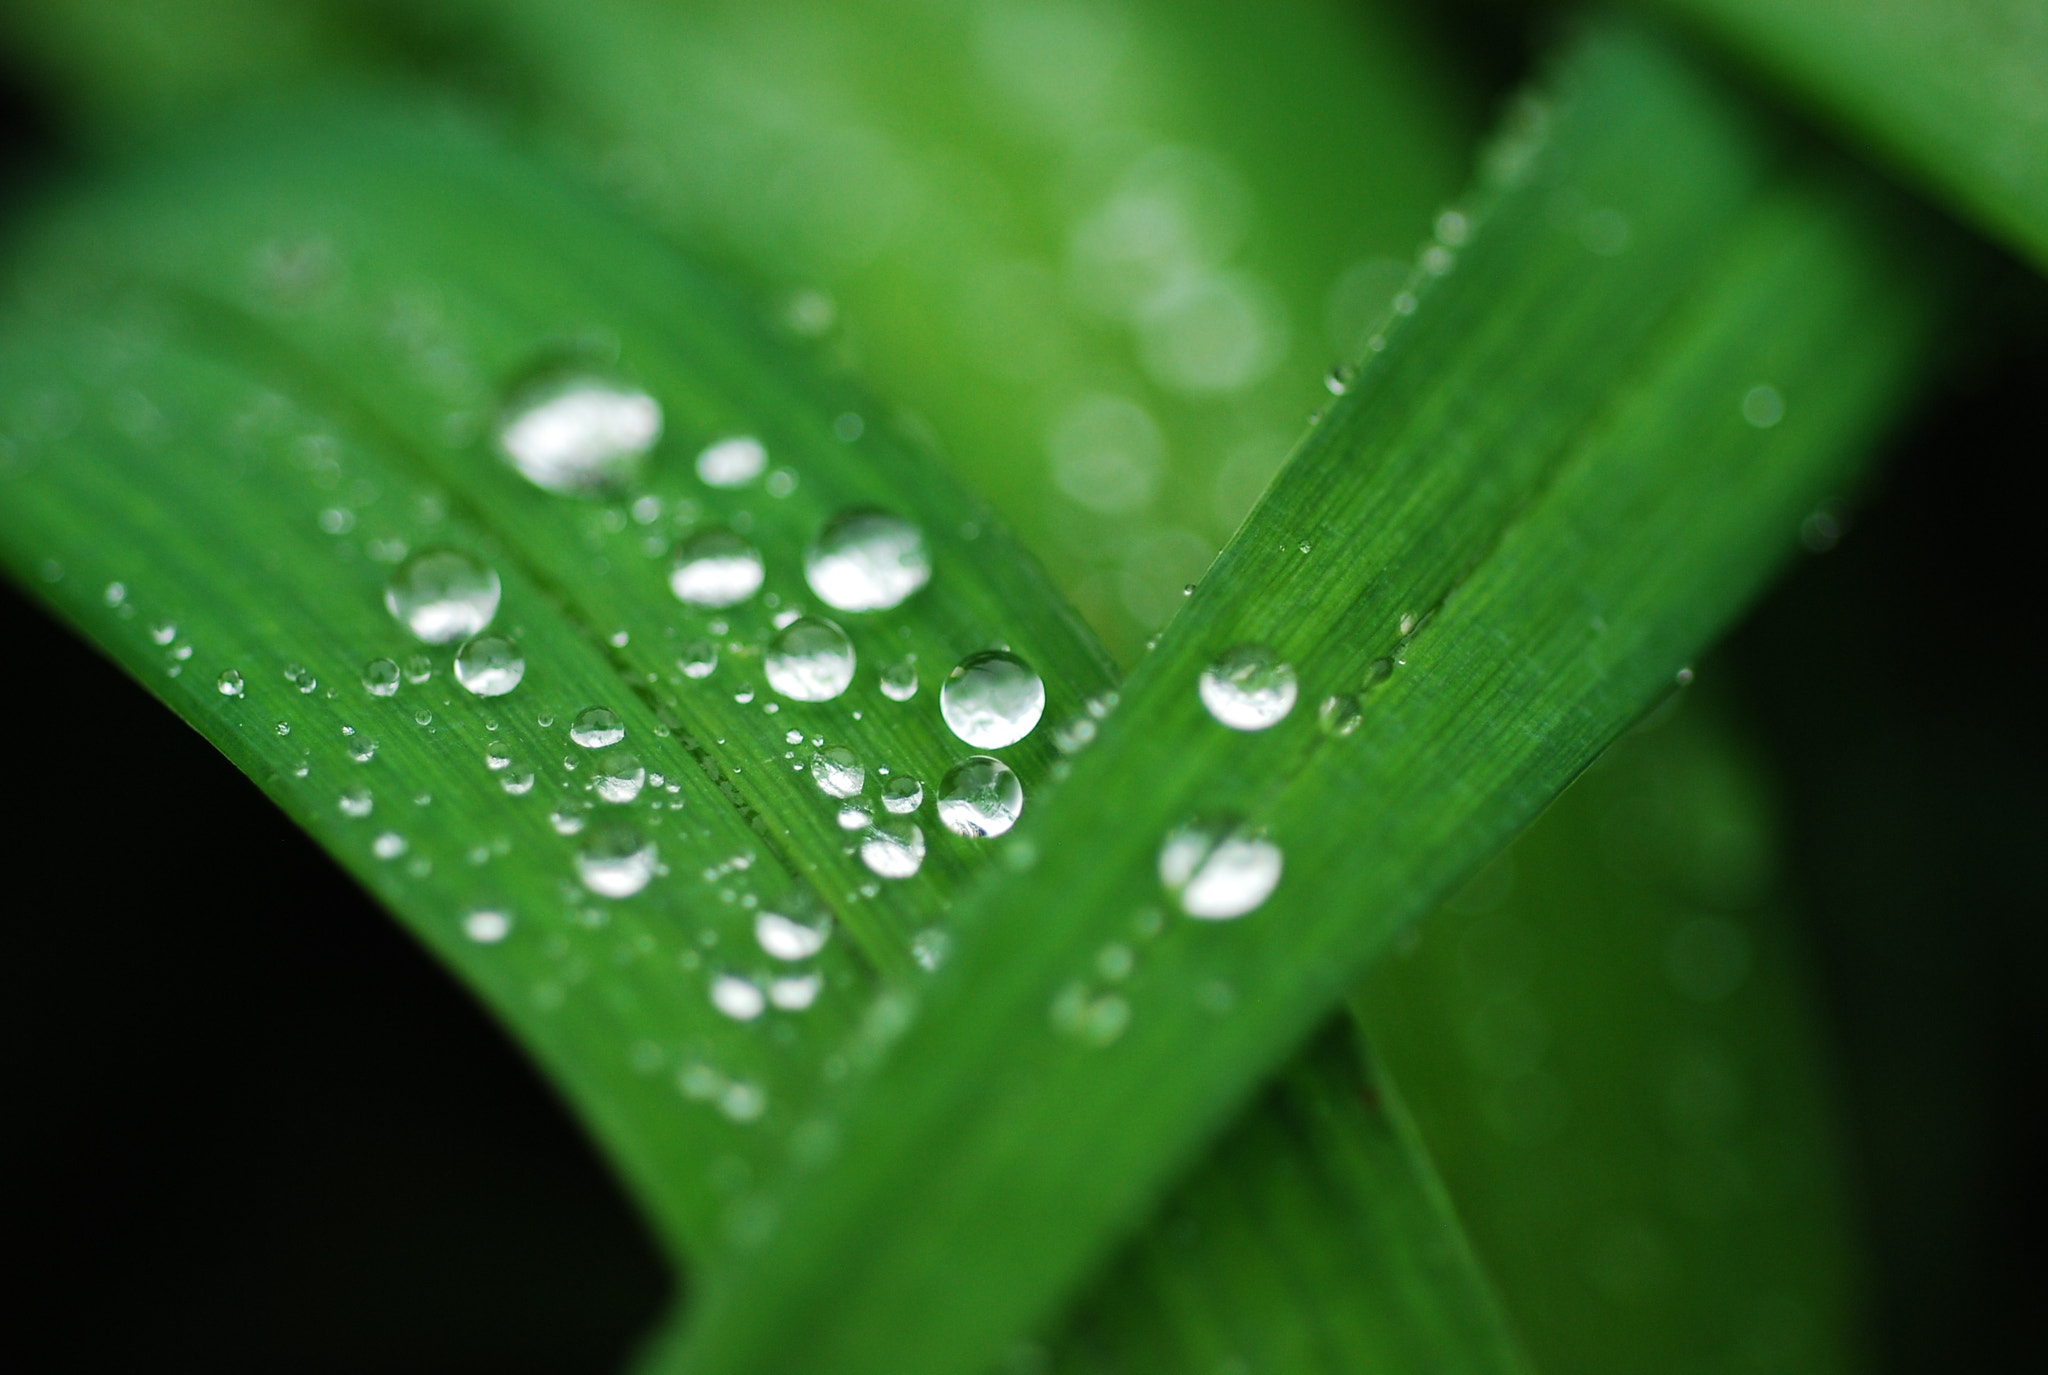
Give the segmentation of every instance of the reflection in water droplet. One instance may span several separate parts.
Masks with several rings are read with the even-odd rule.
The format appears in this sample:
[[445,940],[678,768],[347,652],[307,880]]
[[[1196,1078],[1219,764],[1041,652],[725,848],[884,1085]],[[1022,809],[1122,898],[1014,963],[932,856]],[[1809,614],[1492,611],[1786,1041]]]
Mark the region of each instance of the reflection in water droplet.
[[881,788],[882,802],[887,811],[900,815],[914,813],[922,804],[924,792],[921,782],[907,775],[899,775],[889,779]]
[[1325,698],[1318,708],[1318,725],[1327,734],[1339,737],[1349,736],[1357,730],[1362,722],[1362,712],[1358,697],[1348,694],[1337,694]]
[[628,825],[606,825],[593,830],[575,858],[579,878],[589,891],[603,897],[624,898],[639,893],[653,877],[657,861],[657,846]]
[[721,974],[714,979],[710,988],[710,999],[714,1007],[728,1017],[741,1021],[750,1021],[760,1016],[766,1005],[762,991],[752,982],[730,974]]
[[618,744],[624,739],[626,732],[622,721],[616,712],[601,705],[584,708],[572,721],[569,732],[571,740],[576,744],[587,749],[596,749]]
[[686,677],[694,680],[706,678],[715,670],[718,660],[717,647],[709,641],[699,639],[687,644],[678,658],[678,667]]
[[916,665],[913,659],[906,658],[883,669],[880,675],[880,687],[884,695],[890,699],[898,702],[907,701],[915,696],[919,683]]
[[833,798],[848,798],[859,794],[865,784],[865,767],[857,755],[847,746],[834,745],[817,749],[812,756],[810,771],[820,790]]
[[495,570],[462,553],[442,548],[416,553],[399,566],[386,587],[384,597],[387,609],[419,639],[430,644],[443,644],[476,635],[490,624],[499,606],[502,586]]
[[1024,738],[1035,728],[1043,713],[1046,698],[1042,680],[1024,661],[1007,651],[997,650],[972,654],[952,670],[940,693],[942,716],[955,735],[969,745],[983,749],[1003,748]]
[[343,792],[339,798],[338,805],[343,814],[352,818],[360,818],[368,816],[373,809],[373,799],[369,790],[361,787],[353,787]]
[[400,673],[397,663],[388,658],[377,658],[366,664],[362,676],[362,685],[372,696],[389,697],[396,693],[399,687]]
[[792,962],[812,957],[824,947],[830,934],[830,922],[808,925],[776,912],[762,912],[755,920],[755,935],[762,950],[777,960]]
[[1269,897],[1282,876],[1283,861],[1280,849],[1262,834],[1250,831],[1230,818],[1212,818],[1188,822],[1167,835],[1158,855],[1158,872],[1163,885],[1188,916],[1220,921],[1239,917],[1257,908]]
[[242,676],[237,670],[229,669],[220,673],[216,684],[219,692],[225,696],[239,698],[244,695],[244,682]]
[[899,517],[876,511],[857,510],[844,513],[827,522],[807,548],[804,558],[806,579],[815,594],[834,609],[851,613],[896,607],[928,582],[932,571],[929,551],[919,527]]
[[543,489],[557,493],[582,493],[618,487],[633,478],[642,457],[662,432],[662,413],[658,402],[640,390],[583,373],[570,373],[538,381],[520,390],[501,416],[497,435],[500,451],[522,475]]
[[1199,697],[1214,719],[1231,728],[1245,732],[1267,729],[1288,716],[1298,695],[1294,669],[1262,646],[1241,645],[1231,649],[1203,672],[1199,682]]
[[696,470],[700,479],[710,486],[720,488],[736,488],[751,482],[762,473],[767,463],[767,453],[760,441],[750,436],[740,436],[719,440],[702,450],[696,460]]
[[922,830],[906,817],[887,816],[876,822],[860,846],[860,858],[870,871],[885,879],[905,879],[918,873],[926,853],[926,845]]
[[846,633],[835,623],[819,617],[800,617],[782,628],[769,643],[764,670],[770,686],[782,696],[796,701],[819,702],[836,699],[851,685],[856,669],[856,654]]
[[706,608],[720,608],[736,604],[756,594],[765,576],[760,554],[747,541],[729,529],[715,527],[698,532],[684,544],[670,573],[670,586],[676,598],[689,605]]
[[629,752],[618,749],[599,757],[591,784],[598,797],[607,803],[622,804],[630,803],[638,797],[646,781],[646,772],[638,758]]
[[454,663],[454,672],[459,684],[473,694],[484,697],[497,697],[507,694],[517,687],[525,672],[525,660],[515,643],[500,636],[481,636],[466,642],[458,649]]
[[463,919],[463,931],[469,939],[480,944],[494,944],[503,940],[509,933],[512,923],[510,915],[499,910],[483,909],[470,912]]
[[935,804],[940,821],[953,833],[972,838],[1001,836],[1015,824],[1024,806],[1024,792],[1016,775],[1004,762],[990,756],[972,756],[953,766],[944,777]]

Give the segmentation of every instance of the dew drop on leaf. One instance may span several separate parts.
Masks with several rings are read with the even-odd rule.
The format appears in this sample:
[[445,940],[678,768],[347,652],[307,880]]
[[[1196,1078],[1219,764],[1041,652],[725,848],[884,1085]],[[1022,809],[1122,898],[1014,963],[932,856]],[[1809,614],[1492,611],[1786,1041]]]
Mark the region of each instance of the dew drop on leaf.
[[502,586],[495,570],[465,554],[453,550],[435,549],[413,554],[394,571],[384,593],[386,607],[417,639],[430,644],[443,644],[474,636],[490,624],[499,606]]
[[376,658],[365,664],[361,679],[364,689],[373,696],[388,697],[396,694],[400,681],[400,671],[398,665],[390,658]]
[[1002,748],[1027,737],[1039,722],[1046,702],[1043,681],[1024,661],[1008,651],[994,650],[971,655],[953,669],[940,690],[941,713],[952,732],[965,743],[980,749]]
[[400,857],[406,853],[408,844],[403,836],[395,832],[386,831],[378,835],[372,843],[372,851],[376,858],[388,861]]
[[722,608],[742,602],[755,594],[763,583],[764,571],[760,553],[742,537],[729,529],[714,527],[695,534],[683,545],[669,574],[672,593],[685,604],[703,608]]
[[222,672],[216,681],[217,690],[224,696],[239,698],[244,695],[244,682],[242,676],[237,670],[229,669]]
[[360,818],[368,816],[373,809],[373,797],[368,789],[360,787],[353,787],[341,793],[338,804],[343,814],[352,818]]
[[910,700],[915,696],[919,683],[915,661],[907,658],[883,668],[880,677],[880,687],[883,694],[891,700],[901,702]]
[[152,623],[148,628],[150,639],[159,646],[168,646],[177,637],[177,627],[174,621],[166,620],[159,620]]
[[822,527],[804,554],[805,577],[813,592],[832,609],[849,612],[884,610],[898,605],[929,582],[932,570],[930,554],[920,528],[899,517],[878,511],[854,510],[836,516]]
[[782,914],[770,911],[757,915],[754,929],[757,941],[764,952],[777,960],[792,962],[812,957],[823,948],[830,934],[829,923],[807,924]]
[[644,889],[653,876],[658,858],[657,846],[630,825],[606,825],[593,830],[575,858],[578,875],[585,888],[598,896],[614,898],[630,897]]
[[767,451],[759,440],[750,436],[735,436],[714,442],[699,453],[696,460],[696,471],[702,481],[715,488],[737,488],[750,483],[762,473],[767,464]]
[[624,485],[635,476],[643,456],[659,437],[662,427],[662,408],[650,395],[628,385],[579,371],[539,379],[518,390],[500,418],[497,439],[500,452],[525,478],[547,491],[568,494],[603,491]]
[[516,644],[501,636],[481,636],[464,643],[457,652],[454,663],[454,673],[459,684],[473,694],[484,697],[497,697],[507,694],[517,687],[525,672],[525,661]]
[[511,765],[511,749],[504,741],[494,741],[487,746],[485,752],[485,760],[487,768],[495,772],[504,770]]
[[603,706],[590,706],[581,711],[571,722],[569,733],[572,742],[586,749],[604,748],[620,743],[626,735],[624,724],[617,713]]
[[906,817],[889,816],[877,821],[862,842],[859,853],[863,864],[878,877],[889,879],[906,879],[918,873],[926,853],[926,843],[921,829]]
[[501,780],[501,786],[504,792],[513,796],[524,796],[534,788],[535,776],[531,771],[522,771],[505,775]]
[[709,641],[699,639],[687,644],[678,659],[678,668],[688,679],[699,680],[709,676],[716,668],[718,660],[717,647]]
[[874,818],[872,810],[864,801],[854,800],[843,805],[837,814],[837,823],[842,830],[853,831],[863,830],[872,824]]
[[710,998],[714,1007],[726,1016],[739,1021],[751,1021],[759,1017],[766,1007],[766,1001],[760,988],[748,980],[729,974],[721,974],[714,979],[710,987]]
[[646,771],[638,758],[625,750],[614,750],[600,757],[590,785],[600,799],[608,803],[623,805],[637,799],[646,781]]
[[972,756],[953,766],[944,777],[934,805],[940,820],[953,833],[972,838],[998,837],[1011,829],[1023,810],[1025,794],[1015,772],[1000,760],[990,756]]
[[1349,736],[1357,730],[1362,722],[1362,712],[1358,698],[1350,694],[1336,694],[1325,698],[1318,708],[1317,717],[1319,727],[1328,735],[1339,737]]
[[407,659],[404,666],[404,676],[407,682],[415,684],[425,683],[432,678],[434,670],[432,662],[425,654],[414,654]]
[[1280,848],[1262,834],[1249,830],[1229,817],[1192,820],[1168,833],[1158,854],[1158,874],[1163,885],[1187,916],[1210,920],[1232,920],[1256,909],[1269,897],[1281,878],[1283,863]]
[[810,771],[817,785],[826,795],[836,798],[848,798],[859,794],[865,783],[865,766],[851,748],[841,745],[818,748],[811,758]]
[[881,792],[883,806],[888,812],[901,815],[913,813],[922,805],[924,793],[921,781],[907,775],[900,775],[890,778],[882,787]]
[[551,825],[558,834],[565,836],[575,835],[585,830],[591,805],[580,799],[571,798],[563,801],[551,811],[549,819]]
[[803,975],[780,978],[770,982],[768,993],[770,1001],[780,1010],[798,1011],[810,1008],[823,986],[822,976],[815,972]]
[[496,909],[479,909],[465,915],[462,923],[464,934],[471,940],[480,944],[494,944],[503,940],[509,933],[512,923],[510,915]]
[[852,684],[856,667],[855,651],[845,632],[837,624],[819,617],[799,617],[780,629],[769,644],[763,670],[771,688],[787,699],[806,702],[821,702],[838,698]]
[[1242,645],[1232,648],[1202,672],[1199,682],[1200,699],[1215,721],[1241,732],[1267,729],[1284,719],[1295,705],[1298,690],[1294,668],[1262,646]]

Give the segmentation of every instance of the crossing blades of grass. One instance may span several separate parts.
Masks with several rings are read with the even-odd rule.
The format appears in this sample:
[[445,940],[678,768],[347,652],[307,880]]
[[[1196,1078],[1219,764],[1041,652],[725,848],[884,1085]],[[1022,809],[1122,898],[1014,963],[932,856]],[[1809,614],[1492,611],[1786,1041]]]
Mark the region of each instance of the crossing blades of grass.
[[[1336,1001],[1366,960],[1554,795],[1610,738],[1658,697],[1792,544],[1801,518],[1840,482],[1919,370],[1929,317],[1912,268],[1868,228],[1877,208],[1806,169],[1774,169],[1770,140],[1701,78],[1640,36],[1605,31],[1591,37],[1493,158],[1490,184],[1442,233],[1381,343],[1128,685],[1124,701],[1050,807],[1025,822],[961,913],[957,959],[933,982],[894,1053],[849,1097],[831,1161],[810,1165],[754,1256],[707,1287],[683,1369],[976,1370],[1074,1286],[1223,1119]],[[1196,679],[1234,645],[1258,645],[1295,669],[1301,704],[1274,729],[1239,734],[1205,714]],[[1159,875],[1186,849],[1161,843],[1192,822],[1202,914],[1218,917],[1277,878],[1266,903],[1234,923],[1175,916]],[[1126,979],[1104,980],[1099,960],[1115,944],[1132,951]]]
[[1894,157],[1911,175],[2041,268],[2048,268],[2048,10],[2035,0],[1657,0],[1662,9],[1683,16],[1783,80]]

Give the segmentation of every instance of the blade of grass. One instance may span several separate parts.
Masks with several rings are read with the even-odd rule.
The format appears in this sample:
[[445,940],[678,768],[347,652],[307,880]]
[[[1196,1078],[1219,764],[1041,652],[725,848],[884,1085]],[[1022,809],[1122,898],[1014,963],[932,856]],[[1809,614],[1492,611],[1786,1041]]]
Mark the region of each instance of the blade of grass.
[[[1907,389],[1921,358],[1929,311],[1912,271],[1864,226],[1875,207],[1825,180],[1771,176],[1771,142],[1707,82],[1640,36],[1606,30],[1583,45],[1559,82],[1561,97],[1497,153],[1498,181],[1474,239],[1317,430],[1129,686],[1125,705],[1050,808],[1024,826],[963,915],[959,960],[936,980],[895,1053],[849,1098],[837,1161],[794,1183],[782,1221],[754,1258],[707,1289],[685,1369],[971,1370],[1059,1300],[1385,941],[1553,796],[1743,604]],[[1154,867],[1162,836],[1194,815],[1235,814],[1285,847],[1287,877],[1258,914],[1229,926],[1145,920],[1162,902]],[[1324,736],[1306,708],[1266,735],[1232,736],[1204,716],[1194,689],[1199,670],[1235,643],[1264,643],[1298,668],[1306,700],[1365,689],[1398,660],[1351,735]],[[1129,983],[1114,991],[1090,983],[1097,952],[1133,933],[1149,939]]]
[[1687,20],[1792,86],[1901,164],[1914,179],[2042,268],[2048,270],[2048,10],[2035,0],[1653,0],[1657,7]]

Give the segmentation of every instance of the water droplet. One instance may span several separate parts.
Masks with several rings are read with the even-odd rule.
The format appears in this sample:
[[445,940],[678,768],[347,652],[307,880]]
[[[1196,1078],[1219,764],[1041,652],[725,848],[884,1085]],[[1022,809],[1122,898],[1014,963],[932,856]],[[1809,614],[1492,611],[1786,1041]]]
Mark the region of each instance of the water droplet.
[[419,639],[430,644],[443,644],[474,636],[490,624],[499,606],[502,586],[495,570],[460,552],[436,548],[415,554],[397,567],[384,593],[386,608]]
[[473,694],[484,697],[502,696],[516,688],[525,673],[525,661],[516,644],[500,636],[481,636],[464,643],[457,652],[454,663],[454,673],[459,684]]
[[504,792],[513,796],[523,796],[532,791],[535,784],[535,775],[530,771],[523,770],[519,772],[508,774],[501,779],[501,786]]
[[631,480],[643,456],[662,432],[662,409],[654,399],[638,389],[584,373],[572,372],[538,380],[521,389],[500,418],[497,438],[500,451],[523,476],[545,490],[557,493],[580,493],[615,488]]
[[358,763],[366,763],[373,759],[378,749],[377,741],[368,737],[359,735],[345,739],[345,747],[350,756]]
[[[595,828],[575,857],[577,873],[584,886],[595,895],[613,898],[629,897],[642,891],[654,875],[658,854],[656,845],[631,826],[614,824]],[[581,816],[576,829],[581,829]]]
[[148,633],[152,641],[159,646],[168,646],[177,637],[177,626],[173,620],[157,620],[149,626]]
[[1003,762],[990,756],[973,756],[953,766],[944,777],[935,804],[940,821],[954,833],[974,839],[1000,836],[1013,826],[1025,805],[1022,787],[1015,773]]
[[338,804],[344,815],[353,818],[367,817],[373,809],[373,799],[369,790],[361,787],[353,787],[344,791],[339,797]]
[[301,694],[308,695],[317,690],[318,684],[317,678],[304,665],[295,662],[284,665],[283,674],[287,681],[297,687]]
[[714,979],[710,988],[710,998],[714,1007],[723,1014],[738,1021],[751,1021],[759,1017],[765,1008],[766,1002],[761,989],[748,980],[729,974],[721,974]]
[[942,715],[951,731],[968,745],[983,749],[1003,748],[1028,736],[1042,716],[1046,698],[1042,680],[1024,661],[1007,651],[993,650],[971,655],[952,670],[940,693]]
[[733,694],[733,700],[740,705],[747,705],[753,703],[755,695],[753,687],[749,684],[742,684],[738,690]]
[[429,657],[424,654],[414,654],[408,658],[403,667],[405,681],[417,685],[428,681],[433,677],[434,667]]
[[803,556],[806,579],[815,594],[831,608],[849,613],[894,608],[925,585],[931,576],[931,558],[921,531],[915,525],[899,517],[878,511],[858,510],[842,513],[824,524]]
[[244,681],[242,676],[237,670],[229,669],[221,673],[216,682],[218,690],[224,696],[239,698],[244,695]]
[[408,844],[404,837],[395,832],[386,831],[378,835],[372,843],[372,852],[380,860],[393,860],[407,853]]
[[819,702],[835,699],[849,688],[856,670],[855,650],[845,632],[833,622],[817,617],[800,617],[781,629],[769,643],[764,670],[770,686],[782,696],[796,701]]
[[865,784],[865,766],[852,749],[842,745],[832,745],[815,750],[811,760],[810,771],[820,790],[833,798],[850,798],[860,793]]
[[827,942],[830,932],[829,923],[809,925],[772,911],[761,913],[755,920],[756,939],[763,951],[777,960],[792,962],[809,958],[817,954]]
[[1298,695],[1294,669],[1262,646],[1240,645],[1228,651],[1202,673],[1199,684],[1199,697],[1214,719],[1228,727],[1242,731],[1264,730],[1288,716]]
[[700,479],[708,485],[718,488],[736,488],[750,483],[761,474],[767,464],[767,452],[759,440],[748,435],[719,440],[707,447],[696,458],[696,470]]
[[1281,878],[1283,865],[1281,849],[1264,836],[1226,817],[1191,821],[1169,833],[1158,852],[1158,871],[1161,882],[1188,916],[1220,921],[1239,917],[1257,908],[1269,897]]
[[108,584],[104,590],[103,599],[105,604],[109,607],[118,607],[125,602],[127,595],[127,589],[123,583],[116,581]]
[[684,544],[670,573],[670,586],[675,596],[685,604],[705,608],[720,608],[736,604],[756,594],[765,576],[760,554],[750,543],[729,529],[715,527],[698,532]]
[[485,760],[488,770],[501,771],[509,767],[511,760],[511,749],[504,741],[493,741],[486,747]]
[[571,798],[563,801],[551,811],[549,821],[559,835],[570,836],[582,832],[586,825],[591,807],[589,803],[580,799]]
[[1076,754],[1095,740],[1099,727],[1094,719],[1084,716],[1078,717],[1055,729],[1052,737],[1056,748],[1065,754]]
[[881,787],[882,804],[888,812],[900,815],[914,813],[922,804],[924,793],[922,782],[907,775],[901,775],[891,778]]
[[1130,1007],[1125,997],[1112,993],[1093,996],[1086,984],[1077,981],[1065,985],[1054,998],[1049,1011],[1049,1020],[1057,1032],[1096,1046],[1105,1046],[1117,1040],[1126,1028],[1130,1018]]
[[617,713],[603,706],[592,706],[584,709],[572,721],[569,732],[571,740],[576,744],[587,749],[603,748],[618,744],[624,739],[626,733],[624,725]]
[[285,721],[280,721],[276,723],[276,733],[281,737],[290,735],[291,731],[291,727],[289,723]]
[[951,952],[951,934],[942,928],[927,928],[918,932],[911,939],[910,952],[914,960],[925,972],[937,972]]
[[913,699],[920,683],[914,659],[907,658],[884,668],[880,675],[880,685],[882,693],[891,700],[901,702]]
[[1318,708],[1318,724],[1325,733],[1337,737],[1349,736],[1357,730],[1362,722],[1362,712],[1358,698],[1349,694],[1337,694],[1325,698]]
[[842,830],[853,831],[862,831],[872,823],[874,815],[872,810],[863,800],[852,800],[843,805],[837,814],[837,823]]
[[1346,393],[1355,375],[1355,368],[1349,363],[1333,366],[1325,377],[1326,388],[1331,394],[1340,396]]
[[1103,979],[1113,982],[1119,982],[1128,977],[1135,965],[1135,956],[1130,946],[1119,942],[1113,942],[1103,947],[1098,953],[1096,961],[1097,972]]
[[791,1011],[799,1011],[809,1008],[815,1001],[823,985],[822,975],[814,973],[777,979],[769,984],[768,997],[776,1008]]
[[608,803],[622,805],[634,801],[642,790],[646,780],[646,771],[637,757],[627,751],[620,750],[607,753],[599,758],[590,785],[600,799]]
[[1750,389],[1742,398],[1741,411],[1744,418],[1751,426],[1761,429],[1774,427],[1782,420],[1785,408],[1781,394],[1774,387],[1767,385],[1759,385]]
[[495,944],[505,939],[511,928],[512,920],[509,914],[495,909],[480,909],[466,914],[462,923],[464,934],[471,940],[480,944]]
[[926,844],[922,830],[906,817],[888,816],[878,821],[860,844],[860,858],[867,868],[879,877],[889,879],[906,879],[918,873],[926,853]]
[[430,725],[433,720],[433,715],[430,709],[422,708],[413,712],[413,718],[416,724],[422,727]]
[[678,659],[678,667],[687,678],[698,680],[708,677],[715,669],[718,661],[717,647],[709,641],[699,639],[687,644]]
[[365,665],[361,681],[365,690],[375,697],[388,697],[394,695],[399,688],[400,672],[398,665],[390,658],[377,658]]

